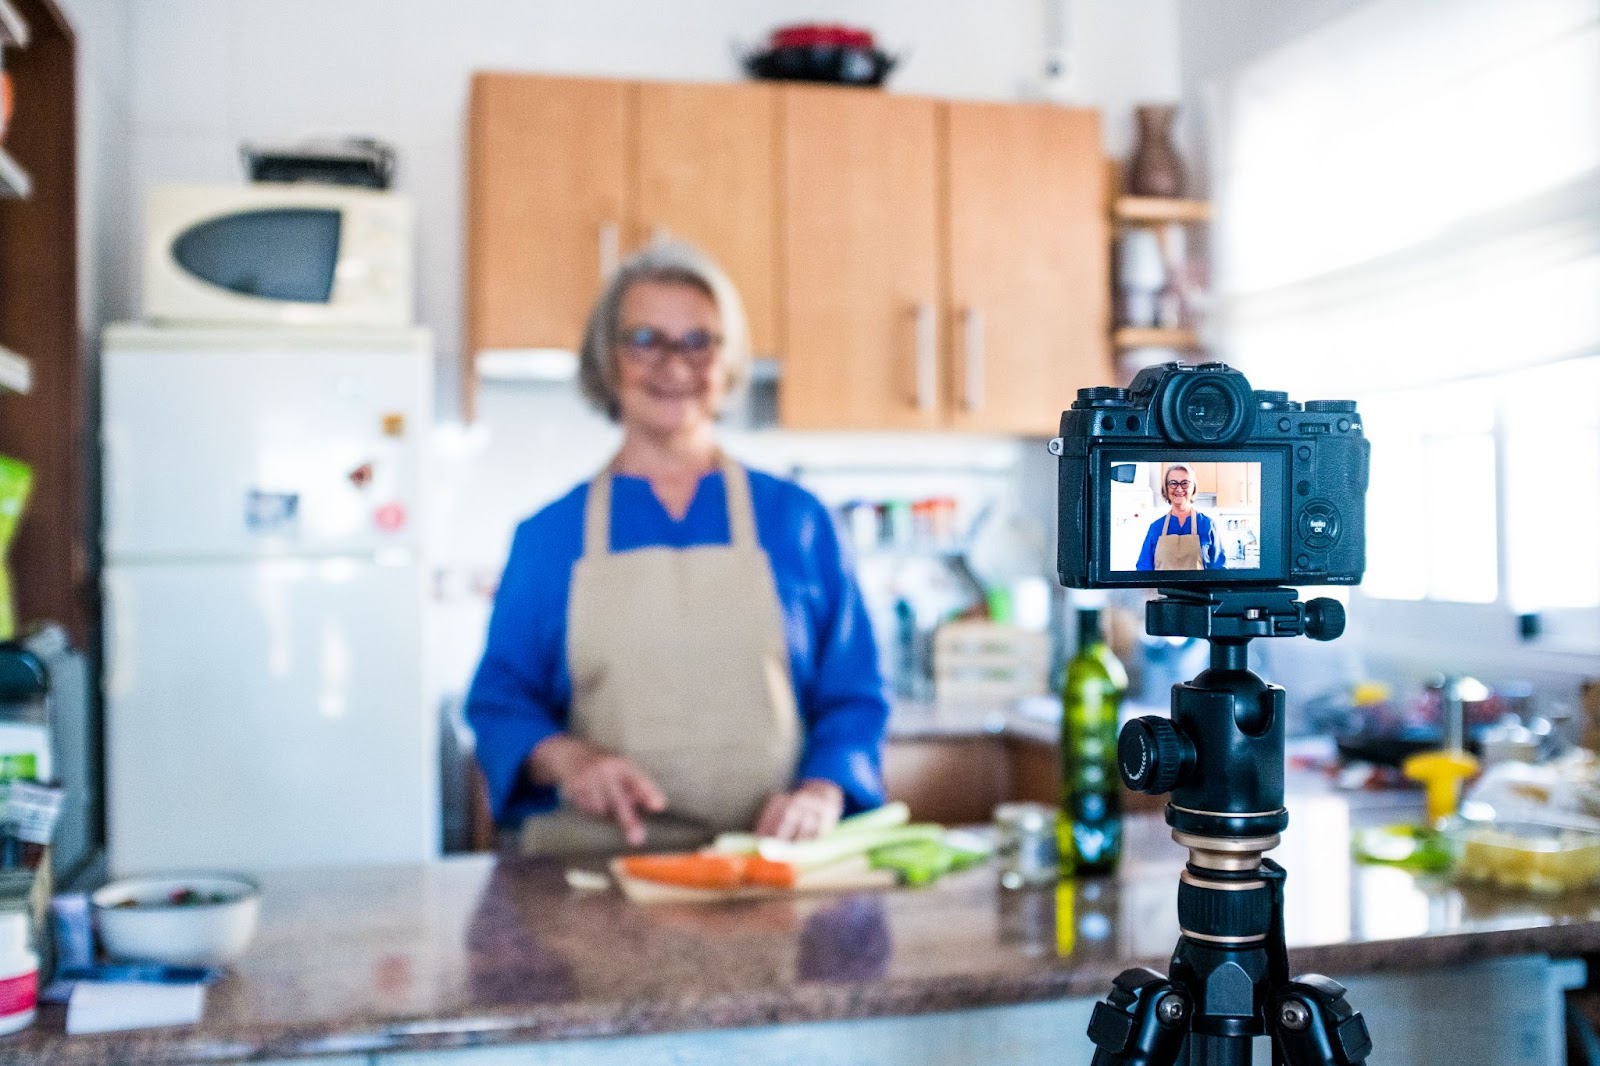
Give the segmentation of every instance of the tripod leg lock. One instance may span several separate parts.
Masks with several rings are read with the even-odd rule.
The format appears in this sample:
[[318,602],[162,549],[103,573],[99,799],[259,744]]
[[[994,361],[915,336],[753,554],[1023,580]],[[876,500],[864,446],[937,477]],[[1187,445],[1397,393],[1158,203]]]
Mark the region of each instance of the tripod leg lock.
[[1322,975],[1305,975],[1283,986],[1274,999],[1270,1021],[1272,1035],[1286,1062],[1294,1066],[1325,1064],[1332,1066],[1360,1066],[1373,1049],[1363,1016],[1349,1005],[1342,985]]
[[1113,982],[1113,989],[1107,999],[1096,1004],[1089,1024],[1088,1035],[1097,1048],[1092,1066],[1153,1066],[1175,1062],[1187,1030],[1193,1008],[1187,996],[1167,978],[1148,968],[1139,967],[1123,971]]

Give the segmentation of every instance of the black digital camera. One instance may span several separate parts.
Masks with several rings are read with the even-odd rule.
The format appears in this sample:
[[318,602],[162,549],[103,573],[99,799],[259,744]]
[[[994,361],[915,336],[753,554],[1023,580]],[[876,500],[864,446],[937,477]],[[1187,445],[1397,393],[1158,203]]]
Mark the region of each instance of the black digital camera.
[[1369,447],[1354,400],[1291,401],[1285,392],[1254,391],[1242,373],[1220,362],[1194,366],[1171,363],[1142,370],[1128,388],[1099,387],[1080,390],[1049,448],[1059,457],[1058,572],[1064,586],[1085,588],[1205,586],[1235,588],[1281,585],[1347,585],[1359,583],[1365,567],[1365,498],[1368,485]]

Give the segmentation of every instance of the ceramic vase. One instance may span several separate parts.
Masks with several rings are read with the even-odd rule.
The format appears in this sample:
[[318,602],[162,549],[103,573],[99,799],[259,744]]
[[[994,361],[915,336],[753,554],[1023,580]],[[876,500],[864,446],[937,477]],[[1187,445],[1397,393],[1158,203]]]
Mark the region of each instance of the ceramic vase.
[[1136,108],[1137,138],[1128,173],[1128,190],[1131,195],[1159,197],[1178,197],[1184,194],[1185,179],[1184,168],[1172,139],[1176,107],[1172,105],[1144,105]]

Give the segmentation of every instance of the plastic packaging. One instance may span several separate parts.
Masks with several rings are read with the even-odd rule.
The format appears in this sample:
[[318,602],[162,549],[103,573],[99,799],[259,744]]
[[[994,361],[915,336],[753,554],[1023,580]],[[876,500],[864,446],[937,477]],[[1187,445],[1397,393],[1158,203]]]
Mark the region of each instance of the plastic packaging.
[[0,912],[0,1034],[13,1033],[32,1025],[37,1009],[39,956],[30,947],[28,918],[20,911]]
[[1445,829],[1457,855],[1456,874],[1466,880],[1492,883],[1501,887],[1551,895],[1582,888],[1600,881],[1600,832],[1531,822],[1504,822],[1478,823],[1462,820]]

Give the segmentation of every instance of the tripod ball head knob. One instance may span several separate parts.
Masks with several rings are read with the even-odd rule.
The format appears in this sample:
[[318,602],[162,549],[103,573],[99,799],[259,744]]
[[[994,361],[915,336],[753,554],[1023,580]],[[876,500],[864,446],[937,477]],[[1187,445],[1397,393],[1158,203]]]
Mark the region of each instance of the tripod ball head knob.
[[1128,721],[1119,735],[1118,758],[1121,775],[1130,789],[1147,794],[1158,795],[1171,791],[1193,764],[1195,756],[1192,745],[1169,719],[1156,716],[1146,716]]
[[1346,617],[1343,605],[1336,600],[1329,598],[1316,598],[1306,602],[1305,632],[1312,640],[1329,641],[1336,639],[1344,632]]

